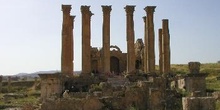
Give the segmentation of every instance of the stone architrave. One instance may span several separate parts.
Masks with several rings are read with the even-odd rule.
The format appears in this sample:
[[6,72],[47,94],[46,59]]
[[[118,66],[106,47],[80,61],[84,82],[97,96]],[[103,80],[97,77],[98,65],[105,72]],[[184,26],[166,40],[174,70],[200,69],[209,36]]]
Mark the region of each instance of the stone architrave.
[[135,6],[131,6],[127,5],[125,8],[126,14],[126,22],[127,20],[126,24],[127,30],[126,28],[127,34],[127,72],[130,73],[135,73],[133,72],[135,69],[135,57],[134,42],[134,25],[133,14]]
[[143,17],[144,25],[144,44],[145,42],[144,51],[144,71],[145,73],[149,72],[148,64],[149,66],[148,62],[149,64],[148,57],[148,36],[147,32],[148,32],[147,28],[147,24],[146,20],[147,22],[147,17],[145,16]]
[[70,76],[73,75],[73,18],[75,17],[71,17],[70,14],[71,9],[71,5],[62,5],[63,16],[62,33],[62,45],[61,66],[61,71],[63,74],[70,75]]
[[162,37],[163,41],[162,39],[163,51],[162,49],[163,53],[162,51],[163,55],[163,62],[164,60],[163,65],[163,69],[164,67],[163,71],[165,71],[162,73],[168,74],[170,71],[170,39],[169,30],[168,23],[168,19],[163,19],[162,22],[162,33],[163,39]]
[[163,48],[162,39],[163,41],[162,34],[162,29],[158,29],[159,45],[159,70],[162,75],[163,71],[163,60],[164,62],[163,57]]
[[148,62],[149,72],[151,73],[155,73],[155,42],[154,44],[155,40],[154,27],[154,21],[153,23],[154,16],[153,16],[156,6],[148,6],[143,9],[146,11],[147,17],[147,30],[148,46],[148,58],[149,64]]
[[90,6],[81,6],[82,20],[82,74],[90,74],[91,72],[91,47],[90,43],[91,35],[91,28],[90,23],[91,17],[93,14],[90,10]]
[[109,73],[110,71],[110,13],[112,9],[111,10],[111,6],[102,6],[103,16],[103,72],[105,73]]

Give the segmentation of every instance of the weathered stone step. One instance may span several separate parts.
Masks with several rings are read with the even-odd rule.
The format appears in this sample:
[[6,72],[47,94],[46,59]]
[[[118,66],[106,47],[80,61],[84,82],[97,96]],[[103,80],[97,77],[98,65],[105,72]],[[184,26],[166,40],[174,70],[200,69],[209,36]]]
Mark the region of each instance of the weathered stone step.
[[129,83],[129,80],[127,78],[119,77],[115,77],[113,78],[108,78],[107,82],[111,84],[113,87],[118,86],[122,86],[126,84],[127,83]]

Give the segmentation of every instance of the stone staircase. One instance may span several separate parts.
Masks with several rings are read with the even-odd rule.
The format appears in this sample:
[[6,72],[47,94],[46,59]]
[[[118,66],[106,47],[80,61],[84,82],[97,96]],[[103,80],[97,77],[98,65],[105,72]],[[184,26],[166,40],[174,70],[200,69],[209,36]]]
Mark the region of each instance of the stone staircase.
[[114,76],[116,77],[108,78],[107,82],[113,86],[111,87],[125,86],[123,85],[129,84],[129,80],[126,78],[119,76]]

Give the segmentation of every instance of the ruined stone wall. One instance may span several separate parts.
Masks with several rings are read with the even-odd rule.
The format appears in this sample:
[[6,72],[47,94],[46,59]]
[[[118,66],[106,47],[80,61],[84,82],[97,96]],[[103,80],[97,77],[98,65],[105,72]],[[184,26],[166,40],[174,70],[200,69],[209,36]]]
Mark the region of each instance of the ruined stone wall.
[[176,82],[179,84],[177,84],[179,89],[184,89],[185,87],[185,79],[180,79]]
[[[98,91],[83,93],[69,93],[70,97],[68,98],[63,98],[55,100],[48,99],[44,101],[46,102],[41,106],[42,110],[91,110],[104,110],[108,109],[115,110],[129,110],[133,108],[142,110],[146,110],[149,107],[147,103],[148,103],[148,96],[146,90],[148,90],[149,86],[149,82],[143,84],[139,87],[130,87],[125,89],[121,89],[119,90],[108,85],[104,84],[102,84],[103,91]],[[99,94],[100,95],[95,95],[95,94]]]
[[60,78],[63,78],[59,75],[61,74],[41,74],[39,75],[41,78],[41,99],[44,100],[47,98],[48,98],[54,95],[59,96],[60,96],[63,89],[61,80]]
[[[34,81],[19,81],[13,82],[12,80],[11,85],[12,86],[17,86],[30,87],[34,85]],[[2,86],[7,86],[8,84],[8,82],[2,82]]]
[[41,110],[101,110],[101,109],[104,105],[99,101],[97,97],[88,97],[86,98],[82,98],[80,99],[74,98],[54,100],[46,100],[41,107]]
[[[97,47],[92,47],[91,50],[91,65],[92,63],[91,67],[92,71],[96,69],[99,73],[103,73],[104,72],[103,67],[104,65],[102,63],[104,59],[103,53],[103,49],[100,50],[99,51]],[[111,49],[114,49],[110,51],[110,60],[112,56],[113,57],[116,57],[119,61],[119,71],[122,72],[126,71],[127,65],[127,53],[122,53],[122,52],[119,47],[115,46],[110,46]],[[143,39],[137,39],[137,40],[134,47],[135,49],[135,59],[136,63],[135,66],[139,65],[138,66],[136,69],[144,70],[144,44],[142,40]],[[110,72],[112,72],[111,70]],[[111,63],[111,60],[110,61]]]
[[142,39],[137,39],[135,45],[135,50],[136,64],[135,65],[136,69],[139,69],[144,70],[144,44]]
[[99,49],[95,47],[92,47],[91,50],[91,67],[92,73],[99,73],[103,71],[102,67],[102,63],[100,62],[102,62],[101,55],[101,51],[97,50]]
[[186,97],[182,98],[182,100],[183,110],[215,110],[215,99],[212,97]]
[[[105,73],[103,69],[103,65],[104,66],[102,63],[104,59],[103,56],[104,58],[103,53],[103,49],[98,50],[96,47],[92,47],[91,50],[91,64],[92,64],[91,66],[92,70],[96,70],[95,69],[99,72],[97,73]],[[114,49],[110,51],[110,63],[111,61],[111,57],[114,57],[118,59],[119,61],[119,72],[120,72],[119,74],[124,71],[126,70],[126,66],[127,58],[126,60],[127,53],[122,53],[122,52],[119,47],[115,46],[112,46],[109,48]],[[111,70],[110,72],[112,72]]]
[[[192,76],[186,77],[185,81],[186,85],[185,84],[186,90],[187,92],[191,93],[197,91],[199,91],[201,94],[201,96],[205,96],[206,94],[206,79],[205,81],[206,76],[205,76],[201,73],[199,74],[195,74]],[[191,75],[193,74],[188,74]]]

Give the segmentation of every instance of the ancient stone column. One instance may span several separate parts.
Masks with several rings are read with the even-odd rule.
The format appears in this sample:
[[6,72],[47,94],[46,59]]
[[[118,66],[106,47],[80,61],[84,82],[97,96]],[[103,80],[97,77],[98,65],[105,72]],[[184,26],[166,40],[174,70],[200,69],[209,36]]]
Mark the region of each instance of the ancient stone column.
[[103,16],[103,72],[105,73],[109,73],[110,71],[110,18],[111,6],[102,6]]
[[74,34],[73,36],[74,22],[75,16],[70,16],[70,21],[71,21],[70,25],[71,23],[70,32],[71,36],[70,34],[71,38],[70,36],[71,40],[70,41],[72,42],[70,48],[71,46],[71,52],[69,52],[73,55],[71,55],[72,63],[72,69],[73,67],[72,71],[74,72]]
[[69,75],[73,75],[73,19],[70,15],[71,7],[71,5],[62,5],[63,16],[62,33],[62,45],[61,62],[61,72],[64,74]]
[[158,29],[159,45],[159,70],[162,75],[163,71],[163,61],[164,63],[163,57],[164,59],[163,54],[163,41],[162,43],[163,39],[162,34],[162,29]]
[[90,74],[91,72],[91,46],[90,46],[91,32],[90,21],[91,17],[93,14],[90,10],[90,6],[81,6],[82,20],[82,74]]
[[127,30],[126,28],[127,34],[127,72],[130,73],[134,73],[135,67],[135,57],[134,42],[134,27],[133,14],[135,6],[128,6],[128,4],[125,8],[126,14],[126,22],[127,20],[126,24]]
[[144,8],[146,9],[145,10],[147,15],[147,32],[148,36],[147,34],[148,40],[148,53],[149,67],[148,65],[149,69],[150,74],[151,73],[155,73],[155,42],[154,44],[155,40],[154,27],[154,21],[153,23],[154,16],[153,16],[156,6],[148,6]]
[[168,19],[163,19],[162,22],[162,27],[163,41],[163,55],[164,53],[163,57],[164,63],[163,62],[164,73],[167,74],[170,72],[170,38],[168,24]]
[[147,63],[149,63],[148,56],[148,36],[147,32],[148,32],[147,28],[147,24],[146,20],[147,22],[147,17],[145,16],[143,17],[144,25],[144,44],[145,42],[144,51],[144,72],[147,73],[149,72],[149,67],[148,69],[149,64]]

